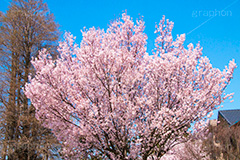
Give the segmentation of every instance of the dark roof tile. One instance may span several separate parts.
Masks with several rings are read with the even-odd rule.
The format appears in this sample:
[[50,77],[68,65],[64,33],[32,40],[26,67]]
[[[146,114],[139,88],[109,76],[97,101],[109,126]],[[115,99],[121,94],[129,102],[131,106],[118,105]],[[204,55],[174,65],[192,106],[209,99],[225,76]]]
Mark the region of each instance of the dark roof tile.
[[223,110],[219,111],[219,113],[225,120],[226,118],[226,120],[229,124],[231,126],[240,121],[240,109],[235,109],[237,110]]

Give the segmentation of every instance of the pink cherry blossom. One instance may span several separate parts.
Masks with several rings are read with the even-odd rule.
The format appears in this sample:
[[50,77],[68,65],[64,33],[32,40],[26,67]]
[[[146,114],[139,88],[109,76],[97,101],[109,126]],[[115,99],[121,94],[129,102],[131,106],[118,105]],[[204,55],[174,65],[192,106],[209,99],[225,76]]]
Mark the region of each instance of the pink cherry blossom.
[[[160,157],[176,145],[200,136],[204,131],[207,116],[211,116],[212,111],[218,107],[225,99],[232,96],[231,94],[223,96],[224,90],[231,80],[235,66],[234,59],[223,71],[213,68],[208,58],[202,56],[202,49],[198,43],[195,47],[191,43],[184,49],[185,34],[180,35],[174,40],[172,36],[173,23],[163,17],[156,29],[155,49],[151,55],[146,52],[147,36],[144,32],[144,21],[140,20],[135,24],[128,14],[123,13],[122,18],[112,22],[106,31],[94,28],[82,31],[83,37],[80,46],[74,43],[74,37],[69,33],[65,33],[65,41],[59,43],[58,51],[60,55],[55,61],[46,50],[42,50],[37,58],[32,59],[32,63],[36,70],[36,74],[25,87],[25,93],[35,107],[37,119],[43,122],[44,126],[51,129],[63,146],[63,153],[67,159],[76,159],[80,157],[87,159],[93,158],[114,159],[146,159],[153,156]],[[193,129],[189,130],[192,123]]]

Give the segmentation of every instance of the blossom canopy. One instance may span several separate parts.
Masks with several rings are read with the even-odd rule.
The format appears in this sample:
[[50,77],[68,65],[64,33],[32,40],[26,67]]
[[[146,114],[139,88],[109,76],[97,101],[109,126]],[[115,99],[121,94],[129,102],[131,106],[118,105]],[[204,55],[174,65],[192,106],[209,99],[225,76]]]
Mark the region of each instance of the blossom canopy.
[[[201,135],[205,124],[206,116],[211,116],[212,111],[228,97],[231,98],[232,94],[223,96],[224,90],[229,83],[236,65],[233,59],[223,71],[213,68],[208,58],[202,56],[202,49],[198,43],[195,48],[191,43],[184,49],[185,34],[179,35],[174,41],[172,35],[173,23],[163,17],[155,31],[157,35],[155,42],[155,48],[151,54],[146,53],[146,44],[147,36],[144,32],[145,25],[143,20],[137,20],[135,24],[128,14],[123,13],[121,18],[112,22],[106,31],[99,29],[92,28],[82,31],[83,37],[80,47],[74,43],[74,37],[69,33],[65,33],[65,41],[60,42],[58,49],[60,56],[54,60],[46,50],[40,51],[37,58],[33,58],[32,63],[36,71],[35,75],[25,87],[25,93],[35,107],[38,120],[42,121],[44,126],[50,128],[63,145],[63,152],[67,159],[75,159],[80,157],[86,159],[96,158],[111,159],[150,159],[154,156],[160,157],[177,144]],[[190,124],[194,124],[193,130],[189,130]]]

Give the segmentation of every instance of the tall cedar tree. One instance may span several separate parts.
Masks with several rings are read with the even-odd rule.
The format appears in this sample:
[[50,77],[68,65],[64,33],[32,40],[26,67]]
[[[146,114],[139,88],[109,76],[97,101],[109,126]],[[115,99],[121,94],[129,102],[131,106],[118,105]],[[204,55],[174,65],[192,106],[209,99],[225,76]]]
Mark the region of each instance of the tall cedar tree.
[[57,150],[59,146],[58,142],[50,130],[42,127],[35,117],[35,109],[33,106],[24,94],[22,88],[25,83],[29,81],[29,74],[34,75],[34,71],[30,62],[32,57],[36,57],[40,48],[46,48],[51,52],[54,48],[59,37],[58,26],[54,21],[53,14],[50,13],[46,4],[41,0],[13,0],[6,14],[0,12],[0,61],[1,65],[0,90],[1,94],[0,98],[1,102],[1,151],[2,149],[1,155],[2,159],[14,160],[21,159],[47,159],[58,155]]

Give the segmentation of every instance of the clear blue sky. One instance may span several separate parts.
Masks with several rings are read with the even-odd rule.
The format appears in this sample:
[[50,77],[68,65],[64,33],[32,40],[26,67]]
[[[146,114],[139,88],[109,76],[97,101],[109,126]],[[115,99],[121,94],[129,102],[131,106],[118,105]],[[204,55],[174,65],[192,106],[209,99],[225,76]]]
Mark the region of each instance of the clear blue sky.
[[[233,104],[228,101],[223,104],[225,106],[220,110],[231,109],[240,109],[240,0],[186,0],[182,1],[174,0],[163,1],[157,0],[150,0],[146,1],[140,0],[61,0],[43,0],[47,3],[50,10],[55,16],[56,22],[60,24],[62,33],[69,30],[73,35],[77,37],[77,42],[80,43],[82,36],[80,30],[84,27],[89,28],[93,26],[106,29],[110,21],[121,16],[122,12],[126,10],[128,14],[135,20],[140,16],[144,16],[144,20],[146,23],[146,27],[145,31],[148,36],[148,53],[153,49],[155,23],[159,21],[164,14],[168,20],[169,19],[174,22],[173,34],[174,38],[178,34],[186,33],[186,44],[191,43],[195,44],[199,41],[203,49],[203,54],[209,58],[214,67],[220,68],[222,70],[233,57],[239,67],[235,70],[234,77],[226,91],[228,93],[235,92]],[[7,10],[10,0],[0,0],[0,10],[4,12]],[[217,111],[215,111],[213,118],[217,118]]]

